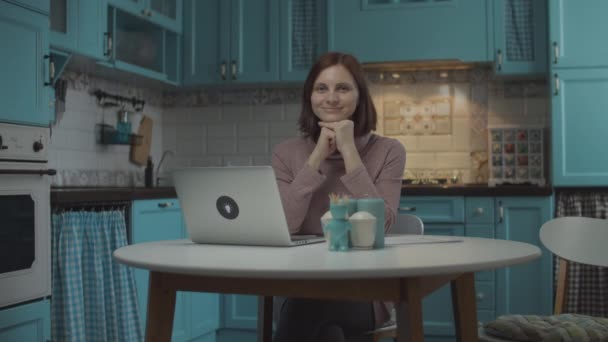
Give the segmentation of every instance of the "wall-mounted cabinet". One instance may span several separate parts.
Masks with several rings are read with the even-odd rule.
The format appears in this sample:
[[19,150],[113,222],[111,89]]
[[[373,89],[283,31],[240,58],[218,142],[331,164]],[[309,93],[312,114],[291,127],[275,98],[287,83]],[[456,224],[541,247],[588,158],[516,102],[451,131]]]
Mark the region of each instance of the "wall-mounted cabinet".
[[488,45],[490,40],[488,33],[486,17],[490,1],[482,0],[403,1],[367,0],[335,0],[328,3],[328,39],[329,49],[353,53],[361,62],[378,62],[424,60],[439,60],[456,59],[464,61],[490,61]]
[[41,13],[47,15],[49,14],[50,7],[49,6],[49,0],[7,0],[5,1],[10,2],[31,10],[33,10]]
[[323,0],[281,0],[280,5],[280,81],[303,81],[319,55],[327,50],[327,2]]
[[149,21],[114,7],[108,7],[108,35],[111,41],[108,53],[115,68],[173,84],[179,83],[179,77],[181,50],[180,36],[175,32],[160,27]]
[[51,334],[50,321],[50,304],[48,300],[41,300],[34,302],[6,309],[0,311],[0,341],[18,341],[41,342],[50,341]]
[[30,125],[47,126],[53,121],[52,82],[52,70],[49,46],[49,20],[47,16],[4,1],[0,1],[0,40],[5,56],[0,64],[0,104],[0,121]]
[[138,16],[170,30],[179,33],[182,29],[182,15],[183,11],[182,6],[182,0],[109,0],[110,4],[130,13],[135,16]]
[[547,70],[547,0],[497,0],[491,2],[492,8],[494,49],[493,49],[495,73],[501,75],[546,74]]
[[264,82],[277,81],[279,76],[278,49],[278,0],[185,0],[184,5],[184,64],[183,83],[187,85],[226,84]]

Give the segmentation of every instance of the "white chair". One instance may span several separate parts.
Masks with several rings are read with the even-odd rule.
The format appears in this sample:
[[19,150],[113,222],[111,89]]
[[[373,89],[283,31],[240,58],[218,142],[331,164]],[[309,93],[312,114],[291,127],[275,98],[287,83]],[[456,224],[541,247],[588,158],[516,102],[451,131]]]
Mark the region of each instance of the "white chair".
[[[597,266],[608,267],[608,249],[606,245],[608,238],[608,220],[582,217],[563,217],[548,221],[540,228],[540,239],[543,245],[559,258],[558,280],[554,306],[554,316],[547,316],[555,319],[551,322],[564,322],[568,320],[568,324],[573,324],[571,316],[555,316],[562,314],[565,301],[566,303],[568,261]],[[594,329],[607,333],[602,341],[608,340],[608,319],[585,316],[576,319],[585,319],[587,325],[590,320]],[[536,334],[533,336],[545,336],[551,333],[557,334],[558,326],[548,324],[540,330],[535,332],[527,331],[521,334]],[[480,328],[479,333],[481,342],[493,342],[514,341],[508,339],[500,338],[487,334],[484,328]],[[503,316],[503,320],[515,319],[521,322],[521,315],[515,316]],[[486,324],[486,328],[499,321],[497,320]],[[512,325],[509,320],[509,326],[519,327],[516,325]],[[589,341],[583,337],[582,341]],[[575,341],[568,339],[567,341]]]
[[[397,214],[396,221],[389,232],[389,235],[400,235],[404,234],[417,235],[424,235],[424,225],[421,219],[415,215],[407,214]],[[384,338],[391,338],[396,341],[396,333],[395,312],[393,308],[391,314],[391,318],[384,326],[373,331],[373,341],[378,342]]]

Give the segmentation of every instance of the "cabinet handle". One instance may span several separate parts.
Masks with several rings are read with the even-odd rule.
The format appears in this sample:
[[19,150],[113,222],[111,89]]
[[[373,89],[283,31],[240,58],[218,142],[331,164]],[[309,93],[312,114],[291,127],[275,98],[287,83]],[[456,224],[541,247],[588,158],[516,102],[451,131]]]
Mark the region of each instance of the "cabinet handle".
[[231,64],[232,81],[237,79],[237,71],[238,73],[236,61],[233,60]]
[[44,82],[44,86],[52,86],[54,82],[55,74],[55,70],[54,59],[52,55],[44,55],[44,57],[45,61],[47,58],[49,61],[49,77],[48,82]]
[[226,63],[227,62],[223,61],[220,66],[221,78],[222,80],[226,80]]
[[106,49],[104,52],[104,56],[110,57],[111,55],[113,45],[112,36],[109,32],[105,32],[104,35],[106,37],[105,39],[106,45]]
[[158,207],[161,208],[166,208],[174,206],[172,202],[160,202],[159,204],[158,202]]
[[556,41],[553,42],[554,58],[553,63],[556,64],[558,64],[559,52],[559,47]]
[[502,223],[504,219],[504,209],[501,201],[498,202],[499,206],[499,222],[497,223]]
[[554,79],[555,85],[554,94],[555,96],[559,95],[560,87],[560,82],[559,77],[557,73],[554,74]]
[[416,211],[416,207],[399,207],[398,211],[409,212],[414,212]]
[[502,53],[501,49],[498,49],[497,52],[497,70],[500,71],[502,70],[502,66],[503,60]]

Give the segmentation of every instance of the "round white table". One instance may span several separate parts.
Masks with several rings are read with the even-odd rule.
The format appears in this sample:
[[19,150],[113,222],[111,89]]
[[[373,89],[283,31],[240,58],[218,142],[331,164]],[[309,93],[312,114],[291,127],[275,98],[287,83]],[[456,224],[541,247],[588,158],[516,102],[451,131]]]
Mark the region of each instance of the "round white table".
[[[512,241],[479,238],[457,237],[462,241],[424,244],[399,243],[401,237],[387,238],[386,248],[379,250],[352,250],[348,252],[330,252],[325,243],[293,247],[272,247],[194,244],[189,240],[160,241],[126,246],[114,251],[114,258],[120,263],[151,271],[146,334],[146,341],[170,341],[176,291],[193,291],[245,294],[265,296],[259,311],[261,315],[272,307],[272,296],[392,301],[396,303],[398,341],[423,341],[422,312],[422,298],[450,281],[456,330],[458,341],[477,341],[477,327],[474,272],[528,262],[539,257],[541,253],[539,248],[530,244]],[[267,315],[259,318],[259,339],[265,342],[271,340],[271,319]]]

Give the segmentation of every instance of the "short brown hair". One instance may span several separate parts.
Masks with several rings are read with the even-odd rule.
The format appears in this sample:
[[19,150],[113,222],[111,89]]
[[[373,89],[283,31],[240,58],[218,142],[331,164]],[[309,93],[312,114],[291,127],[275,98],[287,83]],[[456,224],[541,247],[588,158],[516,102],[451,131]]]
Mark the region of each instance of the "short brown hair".
[[300,130],[305,136],[309,136],[316,140],[320,133],[319,120],[312,110],[311,99],[314,84],[320,73],[327,68],[336,65],[342,65],[350,72],[358,88],[359,96],[357,106],[352,116],[354,124],[354,136],[360,136],[364,135],[376,129],[377,113],[367,86],[363,70],[357,59],[353,55],[337,52],[329,52],[321,55],[309,72],[304,85],[302,96],[302,106],[300,116],[298,121]]

